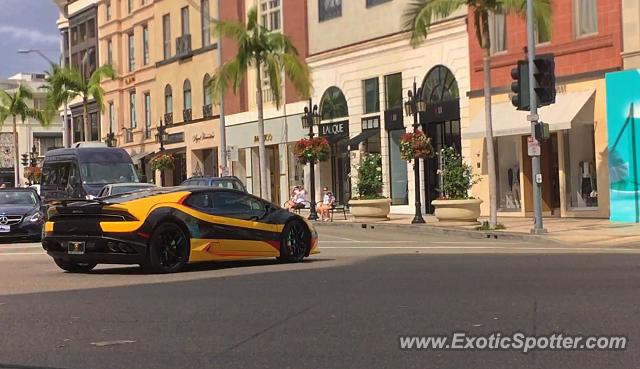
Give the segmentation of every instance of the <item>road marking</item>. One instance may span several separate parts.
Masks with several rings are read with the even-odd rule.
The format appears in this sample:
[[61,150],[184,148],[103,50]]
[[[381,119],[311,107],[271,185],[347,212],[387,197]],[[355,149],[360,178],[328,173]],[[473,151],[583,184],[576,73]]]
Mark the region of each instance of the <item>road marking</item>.
[[[438,244],[468,244],[473,242],[467,241],[432,241],[429,243]],[[507,245],[505,244],[513,245],[522,244],[526,244],[523,242],[500,242],[501,245]],[[488,241],[478,241],[475,243],[491,243]]]
[[367,243],[378,244],[376,243],[385,244],[397,242],[400,243],[416,243],[419,241],[361,241],[357,240],[345,241],[340,240],[338,241],[325,240],[327,241],[321,240],[320,243],[339,243],[337,244],[344,243]]
[[332,235],[323,235],[322,238],[328,237],[335,238],[340,240],[349,241],[353,242],[354,241],[358,241],[350,238],[343,237]]
[[640,253],[640,249],[636,248],[597,248],[575,247],[513,247],[491,246],[332,246],[324,246],[320,249],[405,249],[444,250],[471,250],[476,249],[485,250],[497,249],[504,250],[527,251],[577,251],[620,252],[627,252]]

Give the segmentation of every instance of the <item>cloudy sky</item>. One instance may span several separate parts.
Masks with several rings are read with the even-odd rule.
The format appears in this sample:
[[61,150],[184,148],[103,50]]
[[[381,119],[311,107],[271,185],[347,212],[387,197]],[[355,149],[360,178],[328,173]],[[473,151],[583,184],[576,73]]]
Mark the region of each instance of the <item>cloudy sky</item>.
[[59,11],[52,0],[0,0],[0,49],[0,79],[6,78],[14,74],[22,72],[41,72],[48,68],[48,63],[36,54],[18,54],[17,49],[39,49],[51,59],[57,62],[59,58],[59,35],[56,24]]

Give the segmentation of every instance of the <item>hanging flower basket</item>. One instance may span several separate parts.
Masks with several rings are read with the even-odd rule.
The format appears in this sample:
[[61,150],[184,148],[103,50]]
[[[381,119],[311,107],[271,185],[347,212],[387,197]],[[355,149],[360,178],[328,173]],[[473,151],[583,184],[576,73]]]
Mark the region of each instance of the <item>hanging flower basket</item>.
[[330,153],[330,146],[326,138],[322,137],[317,137],[312,139],[301,139],[295,144],[293,154],[300,163],[305,164],[312,162],[319,162],[327,160]]
[[171,154],[159,153],[150,160],[150,165],[153,170],[162,171],[168,169],[174,169],[174,158]]
[[33,184],[37,184],[40,183],[42,172],[42,168],[37,166],[29,166],[24,168],[24,176],[29,182]]
[[416,131],[405,133],[402,137],[400,143],[400,150],[401,158],[406,161],[410,161],[416,158],[420,158],[424,159],[432,157],[435,153],[431,144],[431,138],[426,136],[421,130],[414,130]]

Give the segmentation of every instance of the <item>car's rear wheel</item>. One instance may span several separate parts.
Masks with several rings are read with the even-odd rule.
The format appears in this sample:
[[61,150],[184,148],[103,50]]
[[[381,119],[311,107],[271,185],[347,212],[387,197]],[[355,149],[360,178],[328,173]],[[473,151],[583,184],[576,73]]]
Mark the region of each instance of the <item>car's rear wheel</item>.
[[188,263],[189,241],[185,233],[177,224],[168,222],[160,225],[153,231],[153,235],[150,240],[148,260],[148,268],[157,273],[174,273],[180,271]]
[[54,258],[54,261],[57,266],[66,271],[74,273],[85,273],[91,271],[98,263],[82,263],[64,260],[58,258]]
[[285,226],[282,233],[280,255],[280,260],[284,262],[301,262],[306,255],[310,245],[310,234],[306,225],[300,221],[296,220],[288,223]]

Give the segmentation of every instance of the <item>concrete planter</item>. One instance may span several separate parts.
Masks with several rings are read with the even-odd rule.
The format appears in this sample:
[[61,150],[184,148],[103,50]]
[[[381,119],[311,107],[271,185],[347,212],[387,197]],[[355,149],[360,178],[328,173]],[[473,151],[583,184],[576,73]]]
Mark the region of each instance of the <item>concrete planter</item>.
[[479,224],[477,219],[480,215],[480,205],[483,201],[479,199],[467,199],[463,200],[434,200],[430,203],[436,208],[434,214],[439,222],[462,223],[472,223]]
[[390,207],[390,199],[384,198],[386,199],[357,200],[349,200],[350,211],[356,221],[370,220],[377,221],[389,219]]

